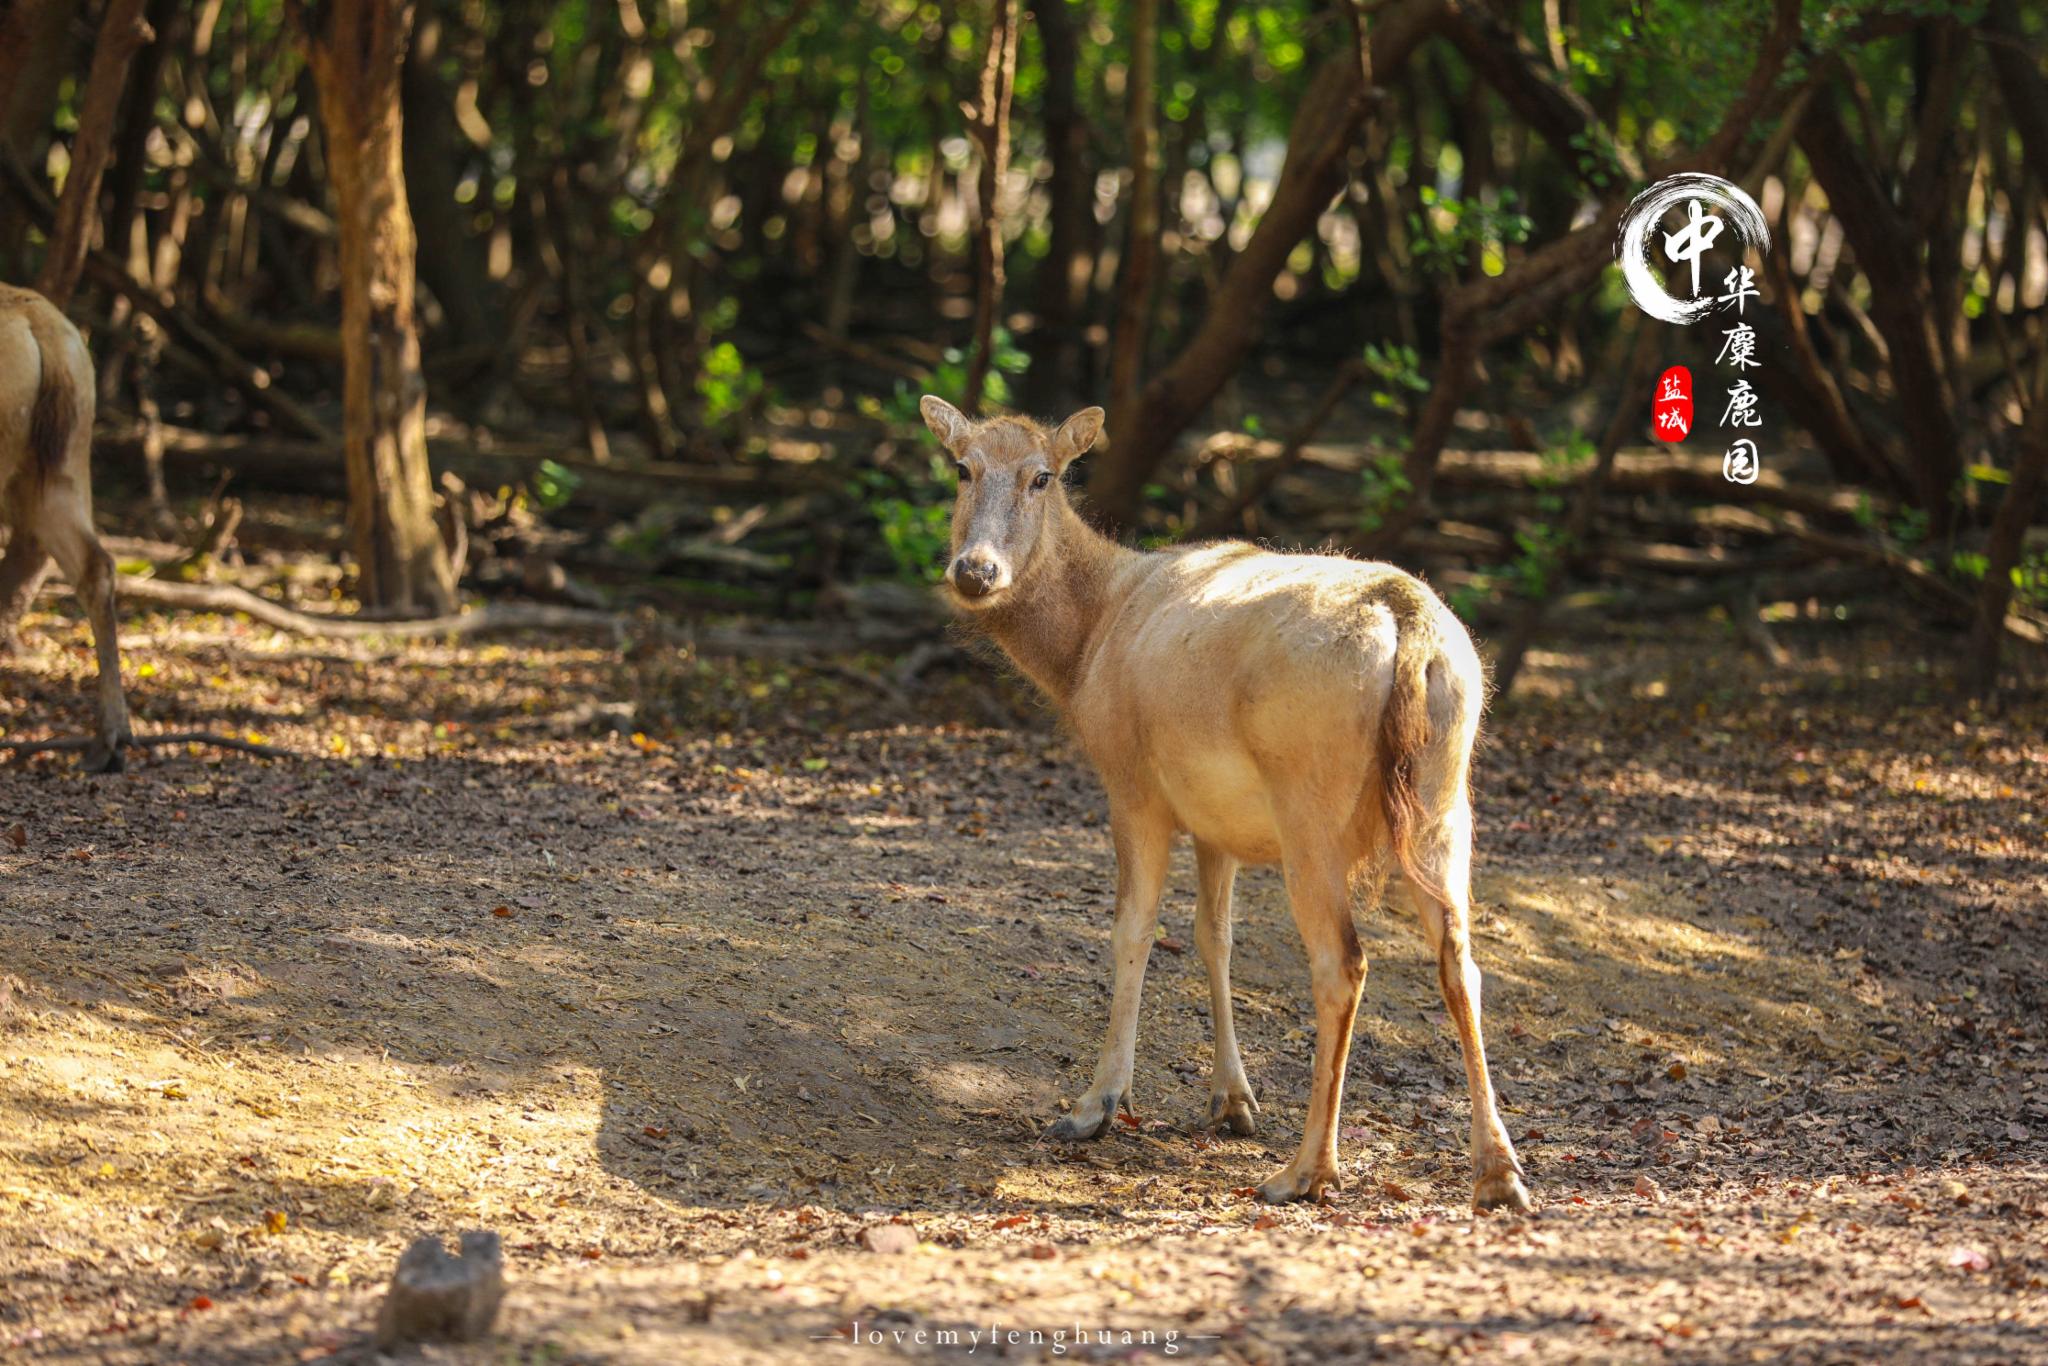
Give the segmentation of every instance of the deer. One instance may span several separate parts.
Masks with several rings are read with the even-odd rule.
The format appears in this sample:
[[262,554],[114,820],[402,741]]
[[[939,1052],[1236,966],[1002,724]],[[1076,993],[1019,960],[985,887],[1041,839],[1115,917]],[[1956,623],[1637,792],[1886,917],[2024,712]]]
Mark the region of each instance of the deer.
[[0,521],[9,531],[4,557],[0,557],[0,655],[19,649],[18,623],[37,593],[53,557],[84,606],[91,626],[97,659],[98,712],[95,733],[81,760],[88,772],[119,772],[123,767],[122,746],[130,742],[129,718],[121,682],[115,608],[115,566],[94,531],[89,465],[95,404],[94,366],[81,335],[60,310],[35,291],[0,284]]
[[1482,663],[1464,626],[1425,584],[1394,566],[1325,554],[1278,553],[1234,540],[1139,552],[1094,529],[1070,501],[1062,476],[1102,435],[1104,410],[1089,406],[1052,428],[1012,415],[975,420],[928,394],[920,411],[954,464],[957,486],[942,590],[970,630],[990,638],[1050,703],[1095,770],[1107,795],[1116,874],[1110,1019],[1090,1086],[1045,1133],[1075,1143],[1101,1138],[1131,1096],[1140,999],[1175,835],[1192,837],[1197,875],[1194,939],[1209,980],[1214,1048],[1208,1125],[1240,1136],[1255,1133],[1259,1108],[1236,1042],[1230,979],[1233,885],[1240,866],[1278,865],[1308,963],[1316,1025],[1311,1095],[1298,1153],[1258,1189],[1264,1201],[1319,1200],[1341,1183],[1337,1144],[1343,1085],[1368,963],[1351,916],[1353,888],[1380,889],[1392,871],[1436,958],[1439,986],[1462,1053],[1471,1103],[1475,1209],[1531,1210],[1523,1170],[1498,1112],[1481,1030],[1481,979],[1471,951],[1469,885],[1474,821],[1468,779],[1487,689]]

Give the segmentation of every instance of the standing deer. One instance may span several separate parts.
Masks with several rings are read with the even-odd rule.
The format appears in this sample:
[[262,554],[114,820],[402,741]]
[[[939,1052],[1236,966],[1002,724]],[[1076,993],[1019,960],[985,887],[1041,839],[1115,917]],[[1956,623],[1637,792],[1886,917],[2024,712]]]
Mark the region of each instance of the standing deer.
[[1194,839],[1199,881],[1195,936],[1210,982],[1215,1043],[1210,1123],[1249,1135],[1258,1108],[1236,1045],[1229,980],[1232,884],[1240,864],[1279,864],[1309,964],[1318,1029],[1309,1112],[1298,1154],[1259,1189],[1266,1201],[1316,1198],[1338,1178],[1337,1139],[1342,1088],[1367,963],[1351,919],[1351,883],[1401,869],[1403,897],[1423,923],[1464,1060],[1472,1107],[1476,1208],[1530,1209],[1519,1162],[1495,1106],[1480,1026],[1480,983],[1468,933],[1472,813],[1466,779],[1484,700],[1483,668],[1461,623],[1416,579],[1390,566],[1329,556],[1270,553],[1237,541],[1140,554],[1096,533],[1069,504],[1060,476],[1100,435],[1104,412],[1091,406],[1052,430],[1009,416],[976,423],[931,395],[921,412],[956,464],[958,484],[946,581],[951,599],[1056,705],[1107,789],[1118,870],[1110,1024],[1091,1086],[1049,1133],[1066,1142],[1101,1137],[1130,1093],[1139,1001],[1175,832]]
[[10,531],[4,558],[0,558],[0,654],[17,646],[16,628],[54,557],[87,610],[97,652],[99,709],[96,734],[83,762],[90,771],[121,771],[121,746],[129,740],[128,714],[122,690],[116,629],[114,565],[94,532],[89,468],[95,389],[93,365],[80,334],[56,307],[33,291],[0,285],[0,519]]

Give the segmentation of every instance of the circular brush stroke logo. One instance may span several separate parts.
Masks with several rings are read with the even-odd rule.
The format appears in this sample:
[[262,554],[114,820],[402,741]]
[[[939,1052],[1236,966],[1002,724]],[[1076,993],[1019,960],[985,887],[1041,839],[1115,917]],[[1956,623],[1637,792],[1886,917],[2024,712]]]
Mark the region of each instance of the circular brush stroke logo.
[[1621,219],[1615,250],[1630,294],[1641,310],[1662,321],[1683,325],[1694,323],[1724,302],[1709,294],[1685,302],[1673,298],[1666,292],[1649,259],[1651,241],[1665,212],[1695,199],[1724,214],[1744,249],[1765,252],[1770,248],[1770,232],[1760,207],[1739,187],[1723,178],[1703,173],[1682,173],[1656,183],[1637,196]]

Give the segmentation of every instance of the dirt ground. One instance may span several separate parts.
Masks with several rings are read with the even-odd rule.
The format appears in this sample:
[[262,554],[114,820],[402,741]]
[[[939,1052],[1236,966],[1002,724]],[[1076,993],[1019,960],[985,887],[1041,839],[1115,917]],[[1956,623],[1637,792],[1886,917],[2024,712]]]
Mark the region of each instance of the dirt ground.
[[[1531,1219],[1471,1216],[1463,1081],[1417,928],[1377,909],[1360,913],[1372,964],[1343,1122],[1347,1189],[1323,1205],[1267,1209],[1250,1196],[1298,1138],[1313,1039],[1305,969],[1276,877],[1249,871],[1239,882],[1238,1027],[1263,1110],[1255,1138],[1202,1135],[1210,1047],[1206,987],[1191,943],[1192,857],[1178,857],[1142,1015],[1134,1122],[1077,1151],[1035,1136],[1085,1084],[1106,1012],[1112,859],[1095,784],[1043,714],[980,668],[940,675],[905,709],[848,672],[680,659],[628,676],[608,642],[548,640],[383,651],[296,641],[241,621],[130,616],[125,644],[139,728],[252,732],[310,758],[157,751],[119,778],[86,778],[63,755],[0,771],[0,1359],[113,1362],[362,1360],[381,1284],[412,1237],[486,1226],[503,1234],[511,1289],[494,1338],[432,1361],[722,1362],[1039,1359],[2048,1362],[2048,708],[2036,699],[1999,716],[1960,710],[1928,658],[1949,647],[1876,624],[1787,623],[1793,665],[1767,669],[1713,625],[1567,641],[1538,658],[1531,695],[1496,717],[1479,764],[1478,942],[1494,1071],[1541,1210]],[[90,650],[69,605],[46,599],[24,657],[0,663],[0,724],[8,738],[82,726]],[[606,723],[654,677],[685,726],[641,735]]]

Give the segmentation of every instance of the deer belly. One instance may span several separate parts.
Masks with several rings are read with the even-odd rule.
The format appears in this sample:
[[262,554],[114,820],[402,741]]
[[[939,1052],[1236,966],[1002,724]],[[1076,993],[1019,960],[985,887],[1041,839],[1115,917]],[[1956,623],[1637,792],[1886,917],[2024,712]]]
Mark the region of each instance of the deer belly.
[[1277,862],[1280,856],[1279,839],[1266,786],[1249,755],[1219,749],[1163,756],[1155,764],[1162,792],[1180,827],[1198,839],[1225,850],[1241,862],[1255,864]]

